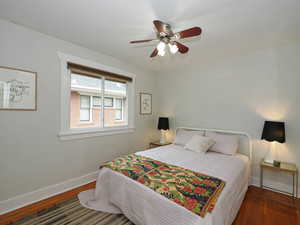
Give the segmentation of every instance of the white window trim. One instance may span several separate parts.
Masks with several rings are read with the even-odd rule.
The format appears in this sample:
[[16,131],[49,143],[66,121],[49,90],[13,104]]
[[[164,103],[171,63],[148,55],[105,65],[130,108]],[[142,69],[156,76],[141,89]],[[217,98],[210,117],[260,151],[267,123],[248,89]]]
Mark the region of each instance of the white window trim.
[[[58,135],[61,140],[68,140],[86,138],[100,136],[119,134],[125,133],[134,132],[135,128],[135,88],[135,75],[125,71],[109,66],[78,57],[58,52],[58,56],[61,62],[61,120],[60,131]],[[67,65],[68,62],[70,62],[110,72],[124,75],[132,78],[132,82],[127,84],[131,86],[127,90],[127,101],[130,106],[128,109],[128,125],[109,128],[70,128],[70,91],[71,77],[68,70]]]

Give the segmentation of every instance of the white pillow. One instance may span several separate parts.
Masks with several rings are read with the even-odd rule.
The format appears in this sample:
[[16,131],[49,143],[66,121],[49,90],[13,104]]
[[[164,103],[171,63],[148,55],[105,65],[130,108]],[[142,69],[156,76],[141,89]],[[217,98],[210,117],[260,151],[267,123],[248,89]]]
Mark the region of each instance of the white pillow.
[[211,138],[216,142],[209,150],[217,152],[228,155],[233,155],[237,153],[239,143],[239,139],[237,135],[224,134],[213,132],[206,131],[206,136]]
[[185,146],[185,145],[193,136],[197,134],[197,135],[204,136],[204,131],[187,130],[183,129],[179,129],[178,131],[177,129],[176,136],[174,142],[174,144],[178,145]]
[[209,148],[215,144],[216,142],[212,139],[211,138],[198,135],[194,135],[186,144],[184,147],[186,149],[197,152],[202,153],[203,153],[207,152]]

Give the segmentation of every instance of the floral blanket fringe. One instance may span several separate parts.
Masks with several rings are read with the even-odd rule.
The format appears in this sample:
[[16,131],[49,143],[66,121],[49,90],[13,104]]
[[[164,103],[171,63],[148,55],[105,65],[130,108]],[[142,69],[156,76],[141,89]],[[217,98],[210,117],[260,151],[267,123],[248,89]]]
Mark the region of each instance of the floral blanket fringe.
[[207,212],[211,212],[216,204],[217,200],[225,185],[225,182],[220,179],[196,172],[173,165],[168,164],[146,157],[132,154],[117,158],[114,160],[103,164],[100,168],[106,167],[118,172],[138,182],[143,184],[174,202],[193,212],[198,215],[204,217]]

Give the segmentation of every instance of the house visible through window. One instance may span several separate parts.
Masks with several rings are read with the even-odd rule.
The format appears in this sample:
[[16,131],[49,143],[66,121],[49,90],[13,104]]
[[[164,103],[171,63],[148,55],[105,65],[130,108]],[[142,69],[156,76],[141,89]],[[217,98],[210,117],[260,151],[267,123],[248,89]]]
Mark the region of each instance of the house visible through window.
[[117,103],[117,99],[120,99],[126,103],[126,96],[127,87],[126,83],[118,82],[110,80],[105,80],[104,84],[105,90],[104,89],[104,94],[106,101],[104,101],[105,106],[104,109],[104,125],[108,127],[113,126],[118,126],[121,124],[126,123],[126,122],[122,120],[122,115],[120,115],[120,109],[122,110],[120,106],[117,106],[118,102]]
[[135,126],[135,75],[109,65],[104,65],[97,62],[75,56],[69,55],[59,52],[58,55],[60,59],[61,65],[61,115],[59,136],[61,140],[70,140],[74,139],[134,132]]
[[111,97],[105,97],[104,100],[104,107],[113,107],[113,98]]
[[90,121],[91,108],[90,103],[91,105],[91,97],[87,95],[80,95],[80,121]]
[[109,77],[101,76],[97,77],[73,72],[71,73],[70,118],[70,128],[81,128],[98,127],[103,128],[107,127],[124,126],[128,125],[127,113],[127,82],[111,79]]
[[123,99],[119,98],[116,98],[115,101],[115,119],[118,120],[122,120],[123,118],[122,114],[123,112],[122,113],[123,107]]
[[101,105],[102,101],[101,97],[97,96],[93,96],[93,107],[101,107],[102,103]]

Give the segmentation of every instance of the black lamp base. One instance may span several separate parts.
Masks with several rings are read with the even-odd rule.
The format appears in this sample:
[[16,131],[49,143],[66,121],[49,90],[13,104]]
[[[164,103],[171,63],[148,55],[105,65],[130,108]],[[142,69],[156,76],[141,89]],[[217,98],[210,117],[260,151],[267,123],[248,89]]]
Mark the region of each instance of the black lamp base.
[[274,166],[276,167],[280,167],[280,161],[278,161],[274,160],[273,163]]

